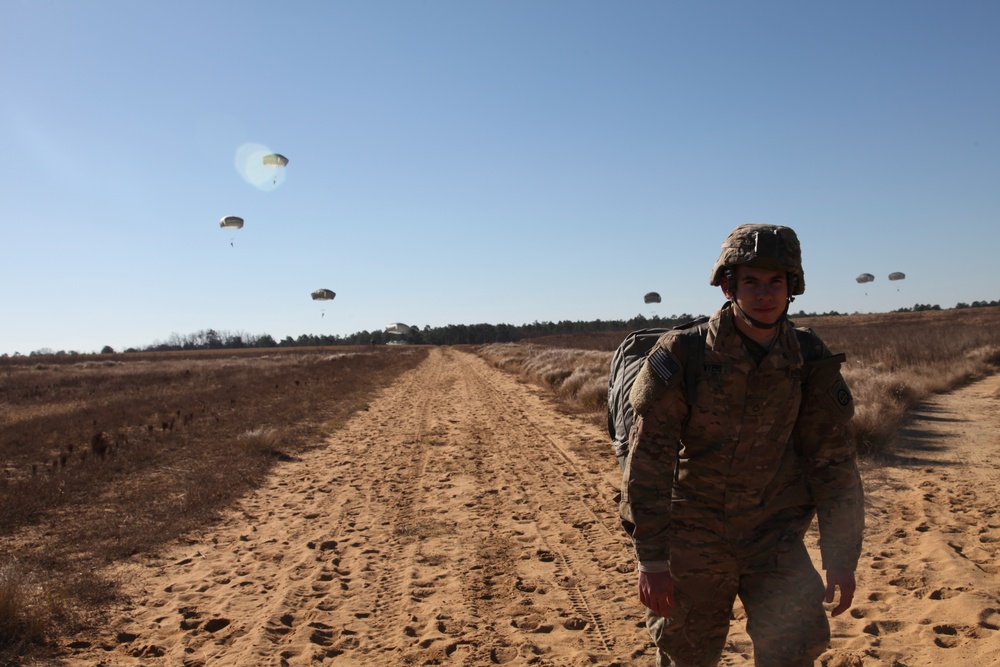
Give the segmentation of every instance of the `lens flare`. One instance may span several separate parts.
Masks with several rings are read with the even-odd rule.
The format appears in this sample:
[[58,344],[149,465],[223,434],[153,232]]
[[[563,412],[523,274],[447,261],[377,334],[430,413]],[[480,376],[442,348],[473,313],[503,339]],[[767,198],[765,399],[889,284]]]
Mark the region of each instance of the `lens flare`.
[[243,179],[261,191],[270,191],[279,187],[285,181],[286,169],[265,164],[264,156],[273,155],[274,151],[266,146],[255,143],[244,143],[237,149],[234,160],[234,165],[237,171]]

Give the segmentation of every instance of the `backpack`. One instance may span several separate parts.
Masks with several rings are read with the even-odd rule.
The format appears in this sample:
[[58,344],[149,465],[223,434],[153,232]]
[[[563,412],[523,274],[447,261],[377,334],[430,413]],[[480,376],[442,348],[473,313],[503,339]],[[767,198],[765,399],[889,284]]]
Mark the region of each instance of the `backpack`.
[[[679,363],[683,366],[687,402],[691,405],[695,401],[698,380],[704,368],[704,355],[708,317],[701,317],[672,328],[649,328],[629,333],[613,354],[608,381],[607,426],[614,448],[615,455],[623,469],[628,452],[628,441],[635,415],[629,399],[629,393],[647,355],[662,335],[671,330],[682,331]],[[817,336],[808,328],[794,328],[805,364],[811,364],[823,357],[825,347]],[[839,354],[829,360],[844,361],[844,354]],[[807,377],[807,373],[803,373],[803,384]]]
[[629,333],[613,354],[608,380],[607,427],[614,446],[615,455],[623,466],[628,450],[629,433],[634,422],[634,412],[629,399],[630,390],[648,353],[663,334],[672,330],[682,330],[686,332],[681,338],[685,358],[680,360],[684,367],[688,403],[693,403],[698,376],[703,365],[705,339],[707,335],[707,317],[702,317],[671,328],[648,328]]

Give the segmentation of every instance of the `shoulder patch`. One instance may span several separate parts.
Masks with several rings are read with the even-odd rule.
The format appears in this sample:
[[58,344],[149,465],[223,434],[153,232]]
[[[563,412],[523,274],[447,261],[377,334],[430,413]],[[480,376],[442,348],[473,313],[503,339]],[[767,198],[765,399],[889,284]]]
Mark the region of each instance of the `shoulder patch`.
[[835,384],[830,388],[830,392],[836,402],[842,407],[847,407],[852,403],[853,399],[846,383],[841,380]]
[[664,383],[668,383],[671,377],[680,370],[680,366],[671,353],[662,347],[658,347],[648,356],[647,360],[651,368]]

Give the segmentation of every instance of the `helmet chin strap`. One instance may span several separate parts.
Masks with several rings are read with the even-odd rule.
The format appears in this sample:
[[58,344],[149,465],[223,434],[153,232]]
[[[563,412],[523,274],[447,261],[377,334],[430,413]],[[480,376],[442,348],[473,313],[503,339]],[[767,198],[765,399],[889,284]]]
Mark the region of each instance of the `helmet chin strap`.
[[754,318],[745,312],[739,305],[736,300],[734,295],[731,301],[734,307],[735,312],[741,319],[752,327],[767,330],[777,328],[787,317],[788,310],[792,299],[788,299],[781,315],[772,323],[768,324]]

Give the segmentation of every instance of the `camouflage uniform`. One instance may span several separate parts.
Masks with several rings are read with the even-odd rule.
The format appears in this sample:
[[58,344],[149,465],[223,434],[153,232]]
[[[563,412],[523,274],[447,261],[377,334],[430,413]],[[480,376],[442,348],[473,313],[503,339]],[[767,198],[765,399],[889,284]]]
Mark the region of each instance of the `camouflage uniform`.
[[727,635],[733,602],[738,594],[747,612],[747,630],[753,640],[756,665],[773,666],[810,665],[829,643],[829,626],[822,603],[826,589],[807,552],[802,537],[818,513],[823,569],[855,570],[860,553],[864,517],[862,488],[848,422],[853,413],[853,400],[840,372],[840,358],[833,357],[817,337],[818,357],[828,358],[804,367],[799,342],[789,321],[782,322],[772,347],[757,365],[735,327],[732,302],[727,304],[709,319],[703,368],[693,405],[687,405],[680,334],[672,331],[662,336],[644,364],[629,396],[636,413],[622,485],[621,518],[635,525],[633,542],[640,569],[653,572],[669,569],[674,581],[675,602],[668,619],[647,610],[647,627],[660,650],[657,664],[684,666],[717,665]]

